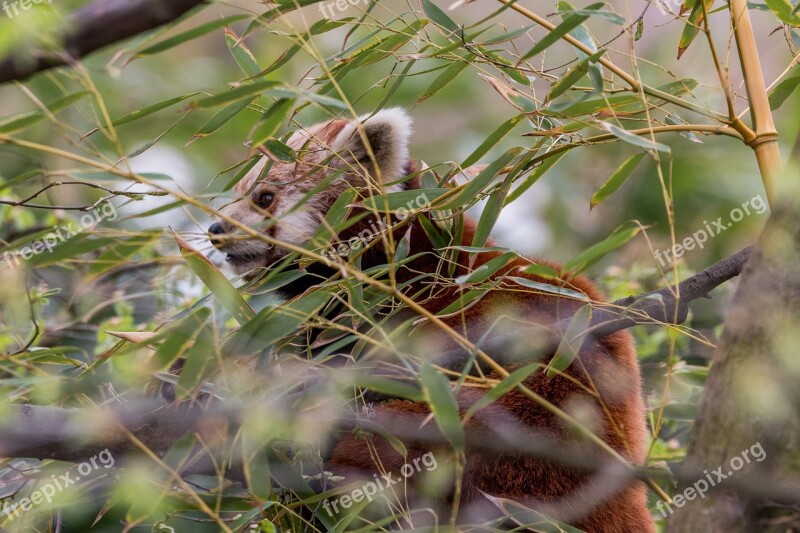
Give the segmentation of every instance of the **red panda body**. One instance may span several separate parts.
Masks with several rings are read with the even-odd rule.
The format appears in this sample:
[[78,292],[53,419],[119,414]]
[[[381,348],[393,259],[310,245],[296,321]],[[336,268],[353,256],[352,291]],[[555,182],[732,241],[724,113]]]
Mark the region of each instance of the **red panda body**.
[[[567,423],[515,389],[466,422],[466,461],[459,505],[462,521],[477,523],[493,513],[486,495],[517,501],[555,519],[590,532],[654,532],[646,501],[645,486],[639,482],[616,484],[613,475],[601,471],[592,475],[536,456],[503,449],[501,432],[523,439],[538,439],[560,447],[568,463],[570,459],[607,466],[615,462],[607,453],[575,436]],[[523,381],[523,385],[550,403],[570,413],[570,407],[591,408],[602,423],[596,434],[632,464],[642,465],[645,459],[647,436],[637,357],[630,335],[624,331],[611,334],[582,352],[565,373],[570,377],[547,377],[542,368]],[[463,331],[466,322],[469,341],[478,342],[497,321],[498,313],[511,313],[521,322],[549,325],[571,316],[582,303],[518,286],[511,289],[493,291],[464,312],[443,320],[456,331]],[[385,439],[376,434],[371,439],[372,452],[365,438],[352,434],[343,438],[334,449],[328,465],[334,474],[370,478],[380,463],[387,472],[399,472],[402,467],[433,449],[430,443],[404,439],[409,455],[403,458]],[[423,425],[436,426],[426,405],[395,399],[375,407],[374,421],[390,433],[396,427],[414,428]],[[441,270],[438,251],[433,249],[420,223],[412,224],[409,255],[422,254],[397,273],[398,283],[411,278],[414,273]],[[428,300],[422,299],[423,307],[435,314],[460,297],[457,285],[442,288]],[[500,256],[501,252],[478,253],[469,268],[470,253],[460,252],[455,276],[463,275]],[[413,334],[425,336],[427,344],[435,336],[437,349],[456,349],[456,343],[434,325],[423,326]],[[480,389],[463,387],[456,397],[461,415],[486,392]],[[592,301],[601,301],[600,294],[587,278],[571,278],[567,286],[588,296]],[[364,258],[364,268],[385,262],[385,252],[379,246]],[[519,258],[493,275],[497,279],[531,263]],[[465,218],[462,246],[470,246],[475,230],[475,222]],[[518,276],[544,283],[556,282],[514,272]],[[524,351],[525,340],[515,339],[515,352]],[[499,447],[481,446],[486,441],[499,442]],[[537,343],[531,338],[531,350],[535,353]],[[593,397],[590,390],[599,393],[600,401]],[[447,504],[452,505],[451,495],[446,495]]]
[[[509,371],[537,361],[542,365],[522,381],[541,401],[535,401],[514,388],[463,423],[466,438],[464,467],[460,485],[442,486],[440,494],[428,495],[409,478],[410,490],[394,491],[413,511],[432,507],[438,516],[422,511],[398,522],[402,527],[428,523],[449,523],[451,510],[456,506],[459,523],[482,523],[499,516],[498,504],[514,507],[506,499],[589,532],[651,532],[655,530],[647,509],[644,484],[620,475],[620,463],[547,406],[552,405],[585,425],[628,462],[643,465],[647,435],[637,356],[629,333],[619,331],[583,348],[563,374],[548,377],[543,369],[554,353],[540,353],[548,337],[547,326],[572,316],[584,302],[522,285],[504,277],[510,275],[552,285],[563,285],[595,301],[602,301],[598,291],[584,276],[556,281],[518,272],[531,262],[519,257],[488,278],[498,284],[481,298],[441,320],[475,344],[485,336],[529,327],[531,336],[515,339],[506,349],[516,354],[515,363],[504,363]],[[385,110],[360,122],[335,120],[296,133],[287,143],[303,155],[296,164],[273,161],[266,177],[261,163],[236,188],[242,200],[224,209],[228,216],[253,227],[267,218],[278,220],[267,231],[270,237],[300,246],[311,238],[333,202],[348,188],[381,182],[391,191],[418,188],[416,180],[406,180],[411,119],[401,110]],[[398,436],[409,453],[403,458],[378,431],[366,440],[362,432],[345,434],[335,446],[328,461],[329,470],[345,477],[345,484],[360,478],[372,481],[381,472],[395,473],[431,451],[445,461],[452,450],[442,439],[426,404],[394,400],[375,406],[369,421]],[[409,231],[409,261],[396,269],[396,280],[413,299],[431,313],[441,313],[464,293],[452,278],[469,273],[502,254],[493,250],[474,254],[463,251],[447,260],[433,245],[418,218],[392,234],[396,243]],[[209,228],[213,238],[236,272],[243,273],[281,261],[288,252],[259,241],[223,240],[234,228],[222,221]],[[423,321],[412,329],[412,343],[416,337],[420,355],[437,363],[437,355],[459,347],[439,326]],[[461,416],[486,393],[486,389],[462,385],[456,397]],[[379,239],[362,254],[361,269],[386,264],[388,256]],[[375,230],[376,214],[371,215],[337,236],[344,243]],[[334,169],[344,174],[309,200],[306,194]],[[460,244],[470,247],[477,227],[465,216]],[[302,292],[307,285],[288,287],[289,297]],[[509,354],[488,352],[490,357],[502,359]],[[303,199],[303,209],[291,208]]]

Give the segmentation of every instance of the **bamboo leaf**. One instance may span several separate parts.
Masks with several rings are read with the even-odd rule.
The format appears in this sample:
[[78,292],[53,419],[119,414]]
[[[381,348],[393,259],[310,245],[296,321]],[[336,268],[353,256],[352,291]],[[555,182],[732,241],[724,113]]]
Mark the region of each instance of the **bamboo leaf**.
[[296,101],[295,99],[288,98],[284,99],[280,99],[270,107],[255,126],[252,136],[252,146],[258,146],[274,136],[279,130],[282,123],[286,118]]
[[451,189],[441,188],[436,188],[432,189],[415,189],[388,193],[384,196],[373,196],[365,198],[361,203],[363,207],[372,211],[384,212],[387,211],[396,211],[400,209],[411,209],[420,208],[420,202],[424,206],[431,203],[444,194],[451,192]]
[[424,398],[429,405],[433,415],[443,435],[457,451],[465,450],[465,436],[453,390],[451,389],[450,382],[446,377],[438,372],[429,364],[425,364],[421,370],[421,380]]
[[625,244],[638,234],[642,228],[637,224],[630,223],[624,224],[615,230],[610,236],[580,253],[566,263],[562,269],[569,272],[573,275],[579,274],[598,261],[607,254]]
[[258,76],[262,70],[254,56],[248,47],[242,42],[237,34],[229,27],[225,27],[225,41],[235,61],[246,75],[252,78]]
[[193,92],[188,94],[166,100],[129,113],[113,121],[113,126],[118,126],[129,123],[149,115],[192,97],[197,96],[201,92]]
[[470,65],[470,61],[475,56],[470,56],[469,58],[462,61],[456,61],[447,66],[426,89],[417,102],[418,104],[433,96],[442,90],[448,85],[462,72]]
[[[0,123],[0,133],[8,133],[18,131],[34,125],[44,120],[47,116],[43,110],[34,110],[4,118]],[[76,102],[91,94],[89,91],[80,91],[65,96],[44,104],[49,113],[54,114],[70,106]]]
[[518,114],[502,124],[483,141],[479,147],[462,162],[461,167],[466,168],[472,166],[478,161],[500,142],[525,118],[525,114]]
[[437,205],[436,209],[440,210],[445,209],[451,209],[462,206],[474,201],[485,187],[492,182],[499,173],[512,161],[520,155],[522,148],[516,147],[510,149],[484,169],[473,179],[469,182],[452,198],[447,201],[442,205]]
[[567,15],[564,21],[542,38],[530,51],[521,57],[520,61],[523,61],[543,51],[561,39],[572,30],[590,17],[592,13],[603,7],[604,3],[597,3],[589,5],[580,13]]
[[193,272],[197,275],[239,324],[243,325],[249,322],[255,315],[254,311],[216,266],[211,263],[206,257],[192,247],[176,233],[172,232],[179,247],[180,252]]
[[784,23],[794,26],[800,26],[800,17],[796,12],[796,6],[794,6],[790,0],[765,0],[765,2],[776,16]]
[[478,411],[487,407],[496,401],[508,392],[513,389],[541,367],[539,363],[524,366],[515,370],[488,391],[469,407],[465,414],[465,420],[470,418]]
[[256,82],[242,85],[235,88],[219,94],[201,99],[194,103],[196,106],[201,108],[212,107],[255,96],[269,89],[278,87],[282,83],[272,80],[264,80]]
[[269,347],[279,339],[289,335],[327,303],[330,298],[330,293],[325,290],[315,290],[285,304],[278,306],[267,306],[241,328],[225,345],[225,353],[234,353],[238,355],[253,353]]
[[646,154],[639,154],[628,158],[594,194],[591,199],[590,204],[590,210],[592,209],[606,198],[618,190],[621,186],[629,177],[644,157]]
[[547,377],[551,377],[565,371],[572,363],[578,355],[588,327],[591,321],[592,313],[592,308],[589,303],[580,307],[571,320],[566,330],[552,359],[548,364],[546,373]]
[[800,84],[800,75],[796,76],[790,77],[780,83],[770,92],[769,97],[770,108],[774,111],[780,107],[797,88]]
[[517,187],[509,194],[505,202],[506,206],[518,198],[532,186],[537,181],[561,160],[566,154],[564,151],[563,153],[547,158]]
[[565,73],[563,77],[558,80],[551,88],[550,93],[546,96],[546,101],[553,100],[568,90],[585,75],[589,72],[590,63],[596,63],[599,58],[605,53],[604,49],[594,54],[583,59],[575,66]]
[[452,33],[458,32],[460,28],[447,14],[429,0],[422,0],[422,7],[426,17],[436,24]]
[[138,52],[137,55],[141,56],[159,53],[184,43],[241,20],[248,18],[248,15],[235,15],[207,23],[166,39],[148,47]]
[[679,44],[677,58],[680,59],[684,52],[691,44],[694,40],[703,24],[704,18],[704,1],[705,3],[705,9],[708,10],[712,7],[714,0],[695,0],[694,5],[683,31]]
[[599,125],[604,129],[618,138],[628,143],[642,148],[646,150],[653,150],[668,153],[672,152],[671,151],[670,147],[664,144],[656,142],[642,136],[637,135],[608,122],[600,122]]
[[495,274],[517,258],[516,252],[507,252],[492,259],[480,266],[472,272],[455,278],[454,282],[460,285],[472,283],[480,283],[486,280]]

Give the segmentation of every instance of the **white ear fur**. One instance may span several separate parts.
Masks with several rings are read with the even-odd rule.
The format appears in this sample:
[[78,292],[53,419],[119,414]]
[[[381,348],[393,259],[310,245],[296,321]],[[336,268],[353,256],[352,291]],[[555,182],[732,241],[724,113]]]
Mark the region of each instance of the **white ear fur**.
[[[371,148],[381,174],[381,178],[384,183],[395,181],[403,177],[405,168],[409,155],[408,145],[412,130],[412,120],[404,109],[397,107],[382,110],[372,116],[366,115],[359,117],[358,122],[362,124],[365,136]],[[374,175],[374,164],[368,154],[358,130],[356,122],[350,122],[343,129],[337,137],[332,147],[336,152],[347,158],[348,162],[361,164],[369,173]]]

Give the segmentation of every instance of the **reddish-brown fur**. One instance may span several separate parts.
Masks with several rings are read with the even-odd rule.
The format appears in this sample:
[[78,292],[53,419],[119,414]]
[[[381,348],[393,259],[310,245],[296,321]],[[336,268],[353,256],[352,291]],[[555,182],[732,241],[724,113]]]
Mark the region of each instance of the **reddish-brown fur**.
[[[435,507],[439,522],[448,522],[450,505],[459,504],[459,521],[475,523],[491,518],[492,505],[487,497],[511,499],[590,532],[654,532],[645,499],[645,487],[639,482],[627,482],[615,487],[614,460],[560,418],[515,389],[465,422],[466,460],[460,501],[455,503],[453,486],[432,499],[423,494],[423,484],[408,493],[411,508]],[[309,128],[306,136],[298,132],[287,143],[298,151],[310,142],[312,149],[297,163],[276,162],[265,179],[257,166],[236,188],[241,197],[225,209],[238,222],[254,226],[268,217],[280,220],[268,230],[269,236],[299,245],[312,236],[319,222],[338,196],[351,185],[367,190],[364,171],[372,177],[372,165],[355,133],[346,140],[348,121],[338,120]],[[635,465],[643,464],[647,437],[638,365],[631,336],[619,331],[583,349],[564,374],[548,378],[540,368],[524,381],[525,387],[588,425],[611,447]],[[521,324],[541,326],[541,335],[533,331],[525,340],[513,342],[514,353],[547,364],[549,355],[542,360],[536,353],[548,336],[546,326],[572,316],[583,303],[525,287],[507,279],[472,306],[444,318],[446,324],[476,343],[489,331],[520,329]],[[435,250],[418,219],[410,223],[410,257],[422,254],[397,269],[396,280],[400,285],[425,272],[432,275],[405,286],[405,292],[431,313],[439,312],[459,297],[462,289],[453,283],[441,251]],[[374,434],[371,441],[382,465],[391,473],[432,450],[444,462],[451,447],[419,436],[436,426],[426,405],[396,399],[375,407],[372,420],[390,432],[403,427],[422,428],[416,438],[406,432],[403,437],[409,456],[401,457],[383,437]],[[374,116],[372,130],[367,119],[365,131],[383,169],[383,183],[402,180],[402,157],[406,159],[410,120],[396,110]],[[289,252],[254,240],[225,240],[234,227],[220,222],[210,230],[238,274],[279,262]],[[350,481],[361,476],[371,481],[380,470],[365,438],[349,433],[336,445],[329,462],[330,469]],[[417,338],[418,356],[436,361],[438,354],[459,347],[442,329],[425,322],[412,330],[412,342]],[[517,272],[530,262],[518,258],[491,277],[498,281],[507,273],[545,283],[564,285],[600,302],[599,291],[584,276],[555,281]],[[331,170],[354,162],[361,164],[308,201],[303,212],[288,209]],[[589,474],[573,465],[518,450],[513,443],[537,444],[583,464],[600,465],[600,472]],[[485,252],[474,255],[459,252],[453,277],[466,274],[498,256],[501,252]],[[388,262],[379,240],[360,258],[363,270]],[[463,386],[456,397],[462,414],[484,394],[483,389]],[[365,231],[370,234],[368,218],[338,236],[342,243]],[[477,227],[465,218],[461,245],[470,246]],[[255,210],[252,201],[265,191],[275,196],[270,206]],[[282,288],[291,296],[301,293],[315,278]],[[331,147],[346,154],[323,165]],[[406,234],[405,226],[393,233],[395,243]],[[320,262],[309,269],[326,269]],[[413,179],[406,187],[418,188]],[[506,354],[488,353],[497,359]]]
[[[654,532],[646,504],[645,486],[639,482],[627,483],[621,489],[601,496],[599,501],[592,501],[594,494],[608,488],[611,481],[601,473],[591,475],[529,455],[488,450],[475,444],[484,439],[496,439],[503,427],[534,439],[554,439],[553,444],[585,461],[587,457],[607,466],[614,463],[607,453],[579,438],[563,421],[515,390],[508,393],[466,423],[467,445],[466,464],[460,503],[462,520],[474,521],[486,517],[486,500],[481,491],[495,497],[512,499],[590,532]],[[577,406],[592,406],[601,423],[597,432],[609,445],[634,464],[642,465],[647,437],[638,365],[632,339],[627,332],[616,332],[583,351],[566,372],[584,385],[585,389],[561,375],[549,378],[540,370],[524,380],[524,385],[553,404],[568,411]],[[468,338],[475,343],[503,311],[525,321],[546,325],[572,315],[582,303],[527,289],[509,282],[506,289],[494,291],[462,314],[445,319],[446,324],[461,332],[466,321]],[[334,449],[329,465],[332,472],[347,476],[348,481],[359,475],[372,480],[372,474],[379,471],[366,439],[353,433],[344,437]],[[399,425],[418,427],[429,415],[428,406],[396,399],[377,406],[373,420],[390,432]],[[440,257],[432,247],[420,224],[415,222],[412,226],[410,254],[428,252],[398,272],[398,282],[410,278],[413,272],[436,272],[441,269]],[[379,435],[370,438],[381,462],[388,472],[398,472],[401,466],[433,449],[430,444],[404,439],[409,451],[409,457],[402,457]],[[429,298],[421,300],[428,311],[437,312],[459,297],[458,287],[451,283],[431,288]],[[498,256],[500,252],[479,253],[468,271],[469,253],[460,252],[456,275],[463,274]],[[598,291],[585,276],[568,279],[567,286],[597,301],[602,299]],[[414,335],[434,335],[439,349],[454,349],[455,343],[435,326],[424,325]],[[457,400],[462,413],[484,393],[481,389],[464,387],[458,392]],[[364,257],[364,267],[385,262],[385,252],[378,247]],[[466,218],[462,244],[468,247],[475,233],[475,223]],[[495,278],[530,262],[518,259],[496,274]],[[361,230],[360,224],[340,237],[345,240]],[[579,488],[585,497],[569,501]],[[599,393],[603,405],[587,391],[593,390]],[[555,281],[524,275],[541,283]],[[447,521],[446,511],[438,520]],[[445,447],[438,446],[439,453],[445,453]]]

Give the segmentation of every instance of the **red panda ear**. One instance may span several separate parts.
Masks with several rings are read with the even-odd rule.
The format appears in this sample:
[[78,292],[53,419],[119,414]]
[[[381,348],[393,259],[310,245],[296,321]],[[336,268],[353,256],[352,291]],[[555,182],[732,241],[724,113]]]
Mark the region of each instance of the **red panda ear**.
[[[400,108],[388,108],[373,115],[360,117],[358,122],[350,122],[342,129],[332,147],[347,163],[354,164],[357,170],[359,165],[376,178],[375,165],[377,165],[383,183],[399,180],[405,175],[404,169],[408,160],[408,145],[412,130],[412,121],[406,111]],[[374,156],[374,163],[363,140],[365,139]],[[359,131],[359,125],[363,131],[363,136]]]

